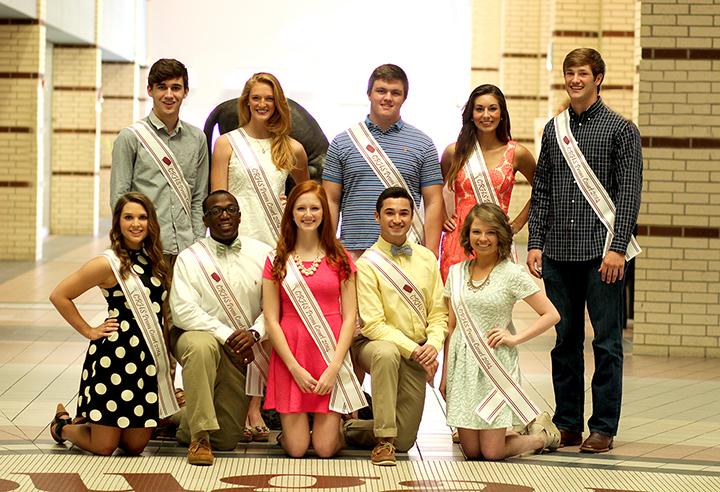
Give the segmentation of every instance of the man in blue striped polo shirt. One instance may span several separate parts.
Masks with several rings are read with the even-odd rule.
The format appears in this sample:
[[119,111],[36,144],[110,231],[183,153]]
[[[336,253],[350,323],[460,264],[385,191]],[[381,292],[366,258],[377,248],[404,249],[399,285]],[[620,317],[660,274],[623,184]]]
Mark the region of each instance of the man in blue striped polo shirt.
[[[400,110],[407,97],[408,89],[407,75],[398,65],[386,64],[375,68],[369,79],[367,92],[370,103],[370,112],[365,121],[365,125],[403,177],[415,202],[424,204],[424,245],[437,255],[443,218],[442,180],[437,151],[431,139],[417,128],[404,122],[400,116]],[[342,212],[340,239],[356,260],[363,251],[375,243],[379,235],[379,226],[374,220],[375,201],[385,187],[353,143],[348,133],[344,132],[334,138],[328,150],[323,175],[323,186],[327,193],[333,226],[337,227],[339,217]]]

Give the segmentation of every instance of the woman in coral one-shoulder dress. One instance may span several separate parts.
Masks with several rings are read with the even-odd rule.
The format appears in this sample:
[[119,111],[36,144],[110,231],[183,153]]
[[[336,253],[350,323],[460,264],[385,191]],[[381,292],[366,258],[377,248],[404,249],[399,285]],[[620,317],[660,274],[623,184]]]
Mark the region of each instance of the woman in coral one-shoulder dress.
[[[466,175],[464,165],[471,156],[476,142],[479,143],[500,206],[507,215],[515,180],[515,172],[520,171],[531,184],[533,179],[536,163],[534,158],[524,146],[511,139],[510,120],[504,95],[495,85],[485,84],[474,89],[470,95],[462,113],[462,125],[457,142],[449,145],[443,153],[441,165],[446,187],[454,193],[455,212],[448,217],[443,226],[444,236],[441,244],[440,265],[443,282],[447,279],[450,266],[468,258],[459,242],[460,228],[465,218],[474,205],[478,203],[469,179]],[[527,222],[530,200],[511,223],[513,235],[522,229]]]

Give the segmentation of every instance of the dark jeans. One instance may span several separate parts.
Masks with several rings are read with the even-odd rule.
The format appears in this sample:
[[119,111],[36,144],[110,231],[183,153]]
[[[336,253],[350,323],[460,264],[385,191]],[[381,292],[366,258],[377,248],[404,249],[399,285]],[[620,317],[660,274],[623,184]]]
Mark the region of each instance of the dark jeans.
[[579,262],[561,262],[543,256],[543,278],[547,294],[559,312],[562,320],[556,325],[557,340],[551,356],[556,408],[553,420],[560,429],[576,432],[583,432],[584,386],[584,346],[585,334],[584,311],[586,302],[594,334],[592,342],[595,364],[595,370],[592,380],[593,413],[588,422],[589,431],[611,436],[616,435],[621,411],[623,355],[622,342],[622,322],[624,306],[624,281],[607,284],[602,282],[598,271],[602,259]]

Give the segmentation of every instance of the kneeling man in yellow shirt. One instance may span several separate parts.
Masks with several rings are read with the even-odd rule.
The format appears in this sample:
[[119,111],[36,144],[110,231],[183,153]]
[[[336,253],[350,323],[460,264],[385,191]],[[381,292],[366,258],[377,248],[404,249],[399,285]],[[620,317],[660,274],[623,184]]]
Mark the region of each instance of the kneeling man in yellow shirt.
[[375,218],[380,226],[380,239],[357,260],[357,288],[359,312],[362,322],[361,335],[353,342],[352,351],[360,367],[371,375],[374,419],[371,426],[367,422],[350,420],[346,425],[346,436],[351,443],[360,444],[375,443],[370,459],[374,465],[395,466],[395,449],[404,453],[415,443],[424,405],[426,382],[431,381],[438,367],[437,356],[447,334],[448,310],[443,299],[443,288],[436,257],[428,248],[406,241],[412,221],[414,208],[411,196],[404,188],[391,187],[384,190],[377,200]]

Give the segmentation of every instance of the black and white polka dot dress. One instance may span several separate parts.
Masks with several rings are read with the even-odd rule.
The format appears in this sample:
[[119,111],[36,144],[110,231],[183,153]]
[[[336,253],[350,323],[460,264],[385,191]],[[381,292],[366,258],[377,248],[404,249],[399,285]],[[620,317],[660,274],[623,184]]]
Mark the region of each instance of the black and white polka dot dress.
[[[157,372],[152,355],[135,320],[120,286],[116,285],[109,290],[101,289],[108,304],[108,317],[115,317],[120,324],[119,330],[110,336],[90,342],[83,367],[77,405],[79,415],[86,416],[92,423],[123,428],[157,427],[159,415]],[[161,306],[167,295],[159,279],[152,276],[152,270],[148,257],[141,252],[131,252],[133,267],[147,289],[154,309],[162,326]]]

